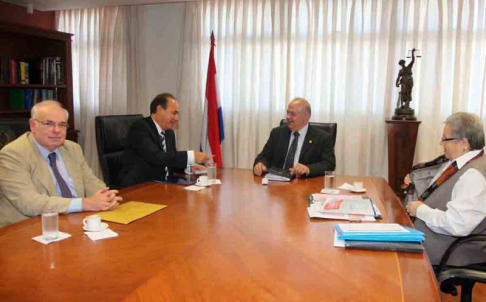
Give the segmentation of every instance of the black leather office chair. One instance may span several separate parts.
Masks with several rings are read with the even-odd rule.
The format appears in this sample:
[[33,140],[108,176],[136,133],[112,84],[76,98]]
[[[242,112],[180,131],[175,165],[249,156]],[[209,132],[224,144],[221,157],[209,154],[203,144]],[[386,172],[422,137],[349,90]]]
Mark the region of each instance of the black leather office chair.
[[462,267],[448,267],[447,263],[452,253],[462,244],[481,241],[486,241],[486,235],[468,235],[470,236],[460,238],[454,241],[446,251],[439,265],[436,270],[436,275],[439,282],[441,291],[457,297],[457,291],[456,286],[461,286],[461,302],[472,302],[472,292],[475,282],[486,283],[486,263],[470,265]]
[[[333,139],[333,146],[335,145],[337,134],[337,123],[326,123],[310,122],[309,124],[314,127],[318,128],[325,131],[331,135]],[[280,123],[280,126],[282,126],[287,123],[286,119],[282,119]]]
[[97,116],[95,119],[96,137],[99,160],[105,183],[111,188],[120,188],[119,175],[123,164],[121,159],[123,152],[126,147],[126,137],[131,126],[134,122],[143,118],[141,114],[135,115],[125,115],[103,116]]

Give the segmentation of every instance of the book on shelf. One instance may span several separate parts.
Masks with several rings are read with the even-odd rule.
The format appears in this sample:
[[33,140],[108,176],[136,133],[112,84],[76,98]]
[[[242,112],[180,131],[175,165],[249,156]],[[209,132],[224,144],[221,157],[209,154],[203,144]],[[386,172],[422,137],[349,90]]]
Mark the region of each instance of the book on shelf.
[[64,85],[63,72],[63,64],[60,57],[48,57],[35,60],[17,60],[12,58],[0,57],[0,83],[17,84],[27,85],[30,84],[55,85]]

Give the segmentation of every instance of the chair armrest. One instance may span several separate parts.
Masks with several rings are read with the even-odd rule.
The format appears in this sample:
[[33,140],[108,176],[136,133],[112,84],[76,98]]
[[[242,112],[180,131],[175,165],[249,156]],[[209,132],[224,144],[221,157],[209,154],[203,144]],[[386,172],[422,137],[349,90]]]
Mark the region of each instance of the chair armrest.
[[486,272],[468,269],[456,268],[458,269],[450,269],[440,273],[437,277],[437,278],[440,284],[441,283],[451,279],[466,279],[478,282],[485,283],[486,283]]
[[[440,263],[436,271],[437,276],[438,275],[443,271],[446,266],[449,259],[453,252],[461,245],[467,243],[478,241],[486,241],[486,235],[480,234],[473,234],[475,235],[471,235],[464,237],[459,238],[454,241],[449,247],[442,258]],[[449,271],[451,270],[446,270]]]

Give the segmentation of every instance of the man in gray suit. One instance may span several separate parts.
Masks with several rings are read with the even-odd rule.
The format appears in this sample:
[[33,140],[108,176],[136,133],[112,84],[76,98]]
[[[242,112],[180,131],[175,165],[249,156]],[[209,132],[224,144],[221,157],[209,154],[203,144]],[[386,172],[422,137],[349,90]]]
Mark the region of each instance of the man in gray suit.
[[12,223],[31,217],[36,216],[47,210],[51,210],[61,213],[88,211],[103,211],[115,208],[122,199],[117,196],[118,191],[107,188],[105,184],[95,176],[85,161],[82,151],[79,145],[66,139],[68,113],[57,101],[44,101],[35,105],[32,109],[29,123],[31,131],[24,134],[3,148],[0,152],[0,228]]

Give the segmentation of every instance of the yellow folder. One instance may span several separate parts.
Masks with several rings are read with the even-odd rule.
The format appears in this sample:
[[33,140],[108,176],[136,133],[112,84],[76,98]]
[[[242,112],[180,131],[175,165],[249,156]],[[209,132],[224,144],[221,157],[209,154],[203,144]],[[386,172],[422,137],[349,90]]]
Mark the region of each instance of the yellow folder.
[[102,220],[114,222],[124,224],[128,224],[133,221],[134,221],[151,214],[168,206],[135,201],[131,201],[120,205],[116,209],[109,211],[97,213],[101,218]]

